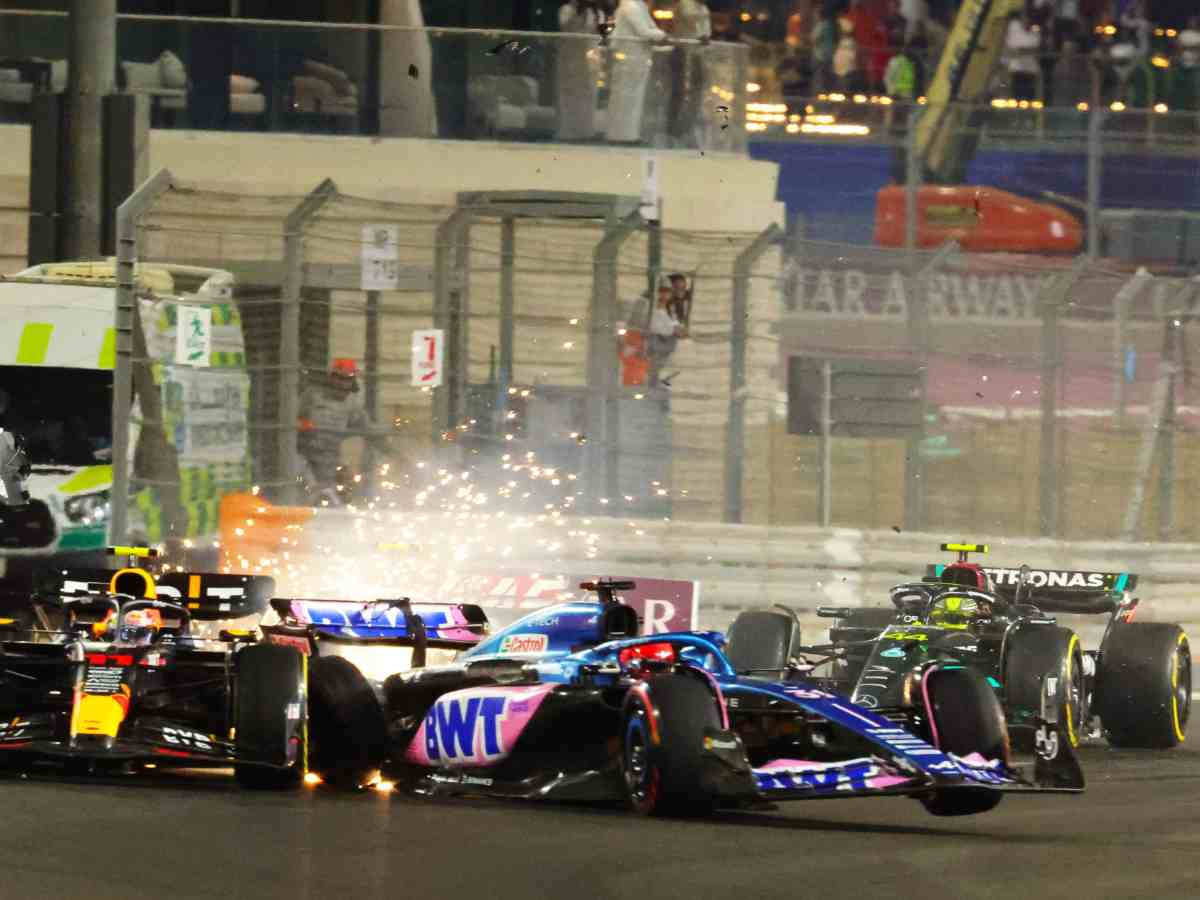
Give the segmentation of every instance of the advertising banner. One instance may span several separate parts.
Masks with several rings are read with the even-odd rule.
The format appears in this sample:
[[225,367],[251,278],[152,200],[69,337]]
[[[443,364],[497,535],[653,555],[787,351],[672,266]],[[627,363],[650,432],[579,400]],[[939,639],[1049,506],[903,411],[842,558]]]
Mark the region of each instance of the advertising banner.
[[[594,599],[595,595],[579,588],[579,583],[595,579],[596,575],[539,574],[527,575],[480,574],[456,576],[430,588],[430,594],[419,598],[425,600],[473,603],[483,607],[495,624],[503,625],[538,609],[572,600]],[[652,634],[697,628],[700,591],[700,582],[639,577],[635,575],[605,575],[613,580],[635,581],[635,589],[618,594],[622,601],[637,611],[642,623],[642,634]]]

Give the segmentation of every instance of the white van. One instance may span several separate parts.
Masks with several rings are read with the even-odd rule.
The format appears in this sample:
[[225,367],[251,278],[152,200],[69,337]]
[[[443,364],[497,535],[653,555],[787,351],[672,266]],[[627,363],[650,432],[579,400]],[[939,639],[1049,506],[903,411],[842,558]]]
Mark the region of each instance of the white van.
[[[0,280],[0,426],[23,436],[33,468],[27,487],[33,499],[45,502],[57,527],[53,540],[43,546],[23,545],[9,534],[0,544],[0,557],[101,550],[111,543],[108,529],[112,481],[112,389],[116,342],[114,323],[115,263],[111,261],[45,264]],[[131,461],[130,534],[143,543],[162,538],[162,492],[177,490],[186,519],[186,537],[198,538],[217,532],[217,504],[224,493],[248,488],[250,480],[247,416],[250,392],[241,322],[232,298],[233,276],[222,270],[156,264],[140,266],[137,273],[139,311],[148,359],[162,402],[165,437],[178,456],[177,479],[147,478],[141,449],[140,403],[135,402],[131,425]],[[179,305],[211,308],[211,348],[206,367],[175,364],[175,324]]]

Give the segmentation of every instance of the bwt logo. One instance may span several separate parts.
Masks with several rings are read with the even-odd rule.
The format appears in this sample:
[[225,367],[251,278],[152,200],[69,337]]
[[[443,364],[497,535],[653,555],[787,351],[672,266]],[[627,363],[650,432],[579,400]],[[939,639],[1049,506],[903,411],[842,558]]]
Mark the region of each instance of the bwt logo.
[[456,763],[487,763],[505,755],[500,726],[505,717],[506,699],[498,696],[445,697],[437,701],[426,717],[424,724],[426,753],[431,762]]
[[779,769],[755,772],[756,779],[761,790],[792,790],[811,789],[818,794],[843,790],[850,791],[861,791],[870,788],[870,779],[880,774],[882,769],[871,763],[851,763],[834,767],[811,769]]

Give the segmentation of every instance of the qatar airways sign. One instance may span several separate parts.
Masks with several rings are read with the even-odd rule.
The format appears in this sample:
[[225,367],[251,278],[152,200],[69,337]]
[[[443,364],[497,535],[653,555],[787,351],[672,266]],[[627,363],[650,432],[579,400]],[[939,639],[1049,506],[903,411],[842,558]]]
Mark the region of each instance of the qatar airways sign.
[[[847,268],[808,270],[795,280],[787,305],[789,312],[856,317],[907,319],[914,282],[899,271],[884,273]],[[1037,297],[1048,275],[933,273],[921,281],[930,318],[996,321],[1033,321],[1039,318]]]

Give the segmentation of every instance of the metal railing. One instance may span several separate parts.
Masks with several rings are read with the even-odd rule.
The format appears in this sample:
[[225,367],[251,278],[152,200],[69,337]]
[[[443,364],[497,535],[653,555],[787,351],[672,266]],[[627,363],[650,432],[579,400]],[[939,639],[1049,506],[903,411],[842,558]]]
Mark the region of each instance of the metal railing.
[[[738,126],[745,100],[747,48],[735,44],[674,40],[656,44],[603,39],[600,35],[134,15],[120,15],[117,26],[119,89],[151,95],[154,125],[209,130],[279,131],[431,138],[633,144],[744,152],[745,132]],[[43,90],[60,91],[66,86],[67,15],[0,10],[0,68],[9,70],[0,82],[0,121],[26,121],[33,93]],[[23,62],[50,60],[45,77],[29,80]]]

